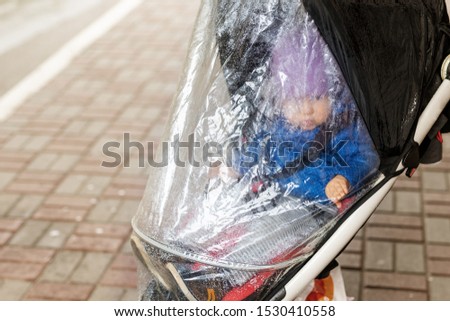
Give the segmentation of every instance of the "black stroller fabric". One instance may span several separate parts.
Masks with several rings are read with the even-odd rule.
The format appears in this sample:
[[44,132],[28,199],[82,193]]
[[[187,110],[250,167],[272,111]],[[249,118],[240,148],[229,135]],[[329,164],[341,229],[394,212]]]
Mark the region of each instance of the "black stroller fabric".
[[417,119],[441,83],[440,70],[443,59],[450,51],[448,17],[444,1],[427,0],[377,1],[339,0],[335,1],[319,0],[305,0],[305,5],[334,54],[350,87],[382,160],[381,170],[387,173],[395,169],[397,165],[396,161],[411,145]]
[[139,284],[140,298],[148,300],[235,300],[267,298],[267,294],[292,270],[308,261],[334,230],[353,210],[353,205],[370,194],[372,187],[385,176],[391,175],[410,147],[418,117],[438,84],[439,65],[449,43],[445,35],[448,25],[443,1],[415,1],[203,0],[193,36],[184,75],[173,105],[171,118],[157,157],[161,162],[153,166],[143,200],[133,221],[133,249],[141,262]]

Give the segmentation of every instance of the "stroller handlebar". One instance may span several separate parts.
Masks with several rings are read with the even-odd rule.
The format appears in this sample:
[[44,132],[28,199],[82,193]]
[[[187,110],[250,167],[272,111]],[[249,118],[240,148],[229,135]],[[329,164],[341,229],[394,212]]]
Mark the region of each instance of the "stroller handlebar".
[[442,65],[441,72],[441,74],[442,80],[446,80],[444,79],[450,80],[450,55],[448,55],[444,61]]
[[414,139],[419,145],[422,143],[429,131],[435,123],[439,117],[450,100],[450,81],[448,71],[449,66],[450,62],[450,55],[443,64],[447,63],[447,73],[446,78],[438,89],[425,109],[421,115],[418,121],[417,129],[415,134]]

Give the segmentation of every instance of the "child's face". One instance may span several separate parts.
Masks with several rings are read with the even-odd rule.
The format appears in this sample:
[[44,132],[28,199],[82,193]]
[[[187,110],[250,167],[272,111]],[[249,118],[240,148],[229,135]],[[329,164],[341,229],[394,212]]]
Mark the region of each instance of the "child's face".
[[283,115],[290,124],[303,130],[312,130],[318,126],[326,122],[331,112],[331,104],[329,98],[325,97],[313,98],[293,99],[285,100],[282,106]]

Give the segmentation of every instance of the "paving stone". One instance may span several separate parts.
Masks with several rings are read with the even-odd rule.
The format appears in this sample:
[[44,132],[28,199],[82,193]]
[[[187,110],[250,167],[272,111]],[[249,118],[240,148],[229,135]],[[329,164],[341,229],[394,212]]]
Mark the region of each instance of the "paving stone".
[[71,277],[71,281],[77,283],[94,284],[98,282],[111,261],[112,259],[112,254],[102,253],[87,253]]
[[113,184],[117,186],[131,187],[136,188],[145,189],[147,183],[148,177],[136,176],[115,176],[112,183]]
[[27,280],[31,281],[36,279],[40,274],[44,267],[44,264],[29,263],[5,262],[0,262],[0,279],[8,279]]
[[447,177],[445,172],[423,171],[422,174],[422,182],[424,189],[429,190],[435,190],[446,191],[448,187],[447,184]]
[[65,128],[64,133],[64,134],[69,136],[72,135],[76,134],[80,134],[85,131],[84,130],[85,126],[86,128],[87,122],[85,121],[78,120],[74,120]]
[[83,185],[82,190],[81,188],[80,194],[83,195],[100,196],[109,184],[111,180],[111,177],[107,176],[93,176],[88,179]]
[[137,284],[137,275],[136,271],[130,270],[115,270],[109,269],[104,275],[100,283],[101,285],[121,287],[128,288],[135,288]]
[[443,147],[444,151],[450,151],[450,138],[448,134],[443,134]]
[[23,133],[29,133],[34,135],[32,136],[35,136],[45,134],[52,135],[56,135],[65,124],[65,120],[61,120],[37,119],[37,118],[32,120],[28,123],[26,127],[22,128]]
[[[97,286],[92,294],[89,299],[89,301],[119,301],[124,296],[125,290],[122,288],[113,287],[105,286]],[[137,301],[137,296],[136,299],[132,301]]]
[[111,266],[112,269],[125,269],[136,270],[137,267],[136,260],[135,256],[131,253],[122,253],[117,255],[113,262]]
[[3,150],[21,150],[24,145],[26,144],[30,137],[31,136],[25,135],[15,135],[6,142],[2,147]]
[[68,280],[70,276],[82,260],[83,256],[83,252],[67,251],[62,251],[57,254],[52,261],[46,268],[43,273],[40,279],[42,281],[60,282],[64,282]]
[[53,207],[68,208],[89,210],[94,204],[91,197],[81,196],[66,196],[52,195],[47,198],[44,203],[46,206]]
[[26,163],[36,156],[35,155],[35,154],[30,152],[18,151],[2,151],[0,154],[0,161],[11,161],[15,162],[17,161]]
[[395,251],[396,271],[401,272],[425,273],[425,258],[424,247],[422,244],[418,244],[396,243],[395,246]]
[[84,175],[68,175],[64,180],[64,181],[60,183],[55,192],[57,194],[75,194],[80,190],[82,185],[88,180],[88,176]]
[[133,216],[136,214],[140,201],[139,201],[126,200],[122,202],[122,204],[115,215],[114,214],[113,221],[116,222],[124,222],[122,223],[130,222]]
[[430,289],[430,300],[435,301],[450,301],[450,277],[432,277],[429,283]]
[[394,267],[394,263],[393,259],[394,253],[394,248],[393,243],[387,242],[371,241],[367,241],[365,249],[364,268],[371,270],[381,270],[392,271]]
[[12,236],[13,235],[12,232],[8,232],[0,231],[0,246],[2,246],[6,244]]
[[396,191],[395,194],[396,207],[396,211],[401,213],[420,214],[422,211],[422,207],[421,196],[420,192],[400,191]]
[[138,188],[125,187],[109,186],[104,193],[104,196],[110,198],[115,198],[119,197],[125,200],[130,199],[134,200],[138,202],[142,199],[144,193],[144,189]]
[[447,276],[450,277],[450,260],[429,260],[428,263],[428,272],[433,275],[443,276]]
[[21,181],[37,182],[48,183],[52,183],[53,185],[57,185],[57,183],[61,180],[62,176],[61,174],[56,173],[40,172],[36,172],[24,171],[18,175],[17,179]]
[[50,225],[50,223],[44,221],[28,220],[13,237],[10,242],[10,244],[14,245],[29,246],[33,245],[45,232]]
[[62,172],[67,172],[76,164],[80,157],[77,155],[62,155],[57,159],[55,161],[50,168],[51,171]]
[[110,106],[111,108],[107,110],[102,110],[86,109],[80,117],[84,120],[111,120],[116,117],[116,113],[117,113],[114,108],[115,107]]
[[[115,162],[115,157],[111,157],[111,153],[119,153],[120,157],[123,157],[120,151],[121,150],[114,147],[108,147],[110,142],[119,142],[123,147],[123,145],[120,139],[112,138],[108,138],[102,137],[98,139],[97,139],[93,146],[91,147],[89,151],[89,155],[96,157],[101,159],[102,163],[105,162],[108,164],[112,163],[110,162]],[[119,164],[120,167],[123,164]]]
[[448,192],[444,192],[440,191],[436,192],[437,191],[426,191],[422,193],[424,202],[427,204],[450,204],[450,200],[448,196]]
[[48,194],[54,187],[55,186],[51,183],[37,182],[33,181],[21,180],[16,180],[8,186],[7,191],[10,192],[22,194]]
[[28,165],[27,170],[34,171],[32,170],[41,171],[48,170],[52,165],[58,158],[58,155],[54,153],[42,153],[38,155],[37,155],[35,159]]
[[43,202],[44,196],[36,195],[24,195],[17,203],[14,207],[9,213],[8,216],[12,217],[27,218],[31,217],[34,212],[35,212],[42,202]]
[[417,216],[401,215],[397,213],[393,214],[388,214],[376,213],[369,219],[369,226],[375,226],[394,227],[421,228],[423,224],[422,223],[422,218]]
[[346,248],[345,247],[345,252],[348,253],[355,253],[353,252],[359,253],[362,251],[363,247],[363,241],[360,239],[354,238]]
[[445,153],[444,153],[443,157],[439,162],[432,164],[426,165],[427,168],[431,170],[444,171],[448,172],[450,169],[450,160],[449,162],[448,157],[450,154],[448,151]]
[[342,269],[342,274],[343,276],[346,293],[349,298],[357,301],[360,300],[361,275],[361,271],[346,269]]
[[44,150],[46,145],[50,142],[51,138],[51,136],[34,136],[29,139],[23,147],[23,150],[33,152]]
[[152,121],[160,118],[161,110],[156,108],[146,108],[148,109],[144,110],[141,116],[142,118],[147,120],[150,122]]
[[132,254],[133,252],[133,248],[132,250],[130,242],[129,240],[129,236],[125,241],[120,251],[122,253],[128,254]]
[[117,212],[119,208],[120,202],[119,200],[111,199],[103,199],[97,204],[95,206],[90,212],[87,217],[88,222],[89,221],[98,222],[105,222],[110,220]]
[[0,217],[3,217],[7,215],[10,210],[14,205],[20,198],[20,196],[16,194],[6,193],[0,193]]
[[137,288],[128,288],[127,290],[126,288],[125,294],[122,296],[121,301],[139,301],[139,294]]
[[363,292],[362,299],[365,301],[428,301],[428,296],[426,292],[412,291],[397,290],[383,289],[364,289]]
[[109,125],[109,123],[105,121],[95,120],[90,122],[89,121],[83,132],[85,134],[93,137],[101,134],[105,132],[105,130]]
[[20,247],[2,247],[0,250],[0,260],[5,262],[34,263],[47,264],[52,258],[54,254],[53,250],[44,249],[40,249]]
[[139,118],[141,114],[141,109],[139,108],[128,108],[124,111],[123,111],[119,117],[120,119],[124,119],[129,120],[139,119]]
[[412,241],[417,242],[423,240],[423,233],[422,229],[412,228],[408,228],[402,227],[404,228],[388,227],[377,227],[369,226],[366,230],[366,237],[369,239],[387,240],[398,241]]
[[429,216],[439,216],[446,217],[450,218],[450,203],[444,205],[442,204],[426,204],[424,207],[424,212]]
[[1,300],[8,301],[19,301],[23,296],[29,288],[31,285],[31,283],[26,281],[16,280],[0,279],[0,296]]
[[15,172],[19,172],[20,171],[26,166],[27,162],[28,161],[22,160],[15,160],[5,159],[7,160],[0,159],[0,169],[3,170]]
[[81,223],[78,227],[76,231],[76,235],[99,236],[112,237],[121,238],[129,236],[131,232],[131,228],[130,224],[99,224],[85,223]]
[[49,283],[36,283],[28,292],[26,295],[26,299],[31,300],[47,300],[78,301],[84,301],[88,299],[93,289],[92,285],[69,284]]
[[122,243],[122,239],[107,237],[98,237],[82,236],[72,235],[68,240],[66,244],[67,249],[87,251],[110,252],[116,252],[120,247]]
[[441,259],[450,259],[450,245],[427,245],[427,253],[430,258]]
[[47,146],[47,150],[58,153],[64,157],[58,160],[57,168],[52,168],[52,170],[58,171],[66,171],[71,168],[72,164],[77,161],[77,156],[83,154],[88,147],[91,143],[91,138],[87,137],[78,136],[74,137],[68,136],[62,136],[53,141]]
[[55,208],[48,206],[44,206],[39,208],[33,216],[34,219],[53,221],[81,222],[87,213],[87,209],[74,209],[69,207]]
[[59,223],[54,223],[49,227],[47,231],[39,241],[38,240],[37,246],[39,247],[52,248],[57,249],[63,247],[68,238],[75,229],[75,224],[71,223],[57,222]]
[[148,177],[148,169],[149,165],[145,165],[148,167],[142,168],[138,166],[130,167],[129,168],[125,167],[121,168],[120,173],[120,175],[127,176],[133,176],[133,175],[137,176],[139,175],[144,177]]
[[343,252],[339,257],[339,261],[340,265],[344,268],[355,268],[353,269],[361,268],[361,254],[351,253],[347,253]]
[[427,289],[427,281],[425,275],[395,273],[369,272],[364,272],[364,287],[381,287],[393,289],[407,290],[426,291]]
[[[55,120],[59,126],[67,127],[69,123],[68,119],[69,120],[73,118],[78,115],[82,108],[74,104],[70,103],[63,105],[53,101],[40,112],[40,121],[51,119]],[[55,80],[51,81],[49,85],[53,88],[52,93],[56,94],[60,94],[60,91],[65,89],[73,80],[75,77],[71,79],[67,79],[67,72],[66,72],[59,75]],[[65,81],[60,81],[61,77],[66,77]]]
[[79,161],[73,170],[73,172],[82,173],[82,174],[103,175],[114,176],[115,174],[119,169],[119,167],[109,168],[101,166],[102,160],[97,157],[89,156],[88,156]]
[[436,218],[425,218],[425,226],[427,242],[446,243],[450,244],[450,219]]
[[394,211],[394,194],[392,191],[388,193],[378,207],[376,211],[381,212],[390,212]]
[[0,171],[0,191],[6,187],[9,183],[13,181],[13,180],[17,173],[5,172]]

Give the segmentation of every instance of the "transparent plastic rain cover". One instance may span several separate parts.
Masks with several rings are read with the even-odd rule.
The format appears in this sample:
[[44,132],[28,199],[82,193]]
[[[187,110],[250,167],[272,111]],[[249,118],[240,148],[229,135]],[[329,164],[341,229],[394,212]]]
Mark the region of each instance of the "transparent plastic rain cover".
[[184,299],[207,300],[247,299],[291,267],[308,259],[347,210],[370,188],[378,176],[379,157],[340,69],[312,19],[304,9],[301,1],[246,0],[242,1],[203,1],[194,32],[183,77],[172,107],[171,117],[152,168],[145,194],[132,225],[139,240],[138,255],[143,263],[139,281],[142,298],[172,300]]

